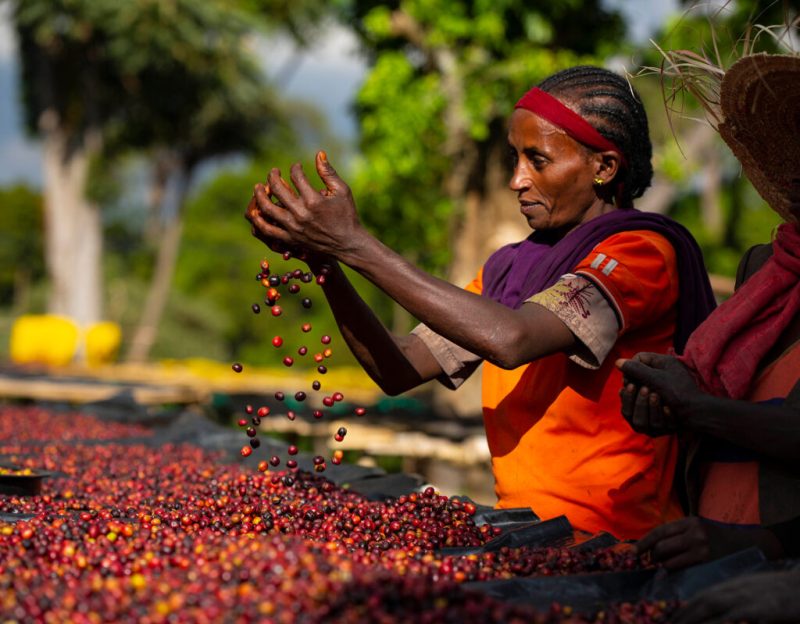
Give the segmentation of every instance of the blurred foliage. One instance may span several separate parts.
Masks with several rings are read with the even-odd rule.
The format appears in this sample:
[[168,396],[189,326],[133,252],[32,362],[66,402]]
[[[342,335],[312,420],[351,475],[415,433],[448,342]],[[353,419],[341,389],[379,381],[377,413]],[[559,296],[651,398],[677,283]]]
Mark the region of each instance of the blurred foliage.
[[[462,97],[468,140],[482,149],[501,134],[504,142],[503,124],[521,93],[555,71],[580,62],[595,62],[612,51],[624,50],[625,23],[616,12],[605,10],[600,2],[570,1],[532,4],[519,0],[411,0],[384,2],[369,0],[341,0],[336,3],[344,22],[354,27],[373,63],[357,97],[356,108],[360,123],[360,155],[353,181],[354,192],[362,206],[361,217],[386,243],[426,269],[442,274],[450,262],[452,225],[459,216],[459,199],[448,195],[444,186],[455,156],[445,148],[453,129],[446,124],[448,98]],[[449,93],[447,81],[455,78],[464,88],[463,94]],[[483,183],[480,170],[472,176],[475,186]]]
[[239,4],[243,10],[247,11],[256,16],[267,29],[273,30],[277,28],[290,34],[298,44],[304,47],[310,44],[318,33],[320,25],[329,17],[330,11],[323,0],[239,0]]
[[20,41],[23,96],[28,127],[35,133],[42,113],[52,108],[59,114],[59,123],[69,132],[79,133],[88,128],[116,124],[136,123],[143,116],[163,127],[185,123],[185,111],[193,109],[198,95],[207,89],[233,83],[247,72],[257,71],[255,65],[242,54],[242,40],[250,30],[244,16],[231,3],[214,0],[199,2],[188,0],[127,0],[10,0]]
[[45,274],[43,251],[43,216],[42,197],[38,192],[22,184],[0,188],[0,300],[16,307],[24,306],[27,293],[33,283],[42,279]]

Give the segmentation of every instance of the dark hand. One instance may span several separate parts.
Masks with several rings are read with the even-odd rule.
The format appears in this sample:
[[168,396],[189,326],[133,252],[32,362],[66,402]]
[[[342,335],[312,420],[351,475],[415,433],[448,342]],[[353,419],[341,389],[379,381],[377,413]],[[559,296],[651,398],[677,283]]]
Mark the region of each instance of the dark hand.
[[[340,257],[352,249],[364,232],[360,225],[350,189],[328,162],[324,152],[318,152],[316,160],[317,171],[326,188],[322,191],[314,190],[304,174],[300,165],[296,163],[291,168],[291,179],[297,192],[282,178],[279,169],[272,169],[268,177],[268,185],[256,185],[254,196],[258,214],[248,209],[248,216],[259,238],[277,242],[289,248],[298,248]],[[273,196],[278,203],[271,201]]]
[[787,623],[800,621],[800,571],[766,572],[743,576],[717,585],[698,595],[676,614],[675,624],[721,624],[725,622],[742,622]]
[[688,517],[656,527],[636,543],[637,552],[641,555],[649,553],[652,562],[657,563],[670,570],[679,569],[707,561],[715,555],[720,556],[718,552],[722,549],[718,543],[718,536],[714,535],[714,527],[696,517]]
[[261,229],[255,224],[262,219],[255,196],[255,193],[248,204],[244,217],[252,224],[251,231],[252,235],[259,239],[273,251],[277,253],[283,253],[285,249],[278,240],[270,238],[262,233]]
[[732,527],[721,526],[697,517],[688,517],[656,527],[636,543],[636,550],[641,555],[649,554],[651,561],[671,570],[679,569],[721,557],[752,547],[759,547],[769,558],[776,559],[784,556],[781,545],[773,533],[767,529],[743,529]]
[[619,359],[616,364],[624,374],[623,387],[620,391],[622,414],[635,431],[653,436],[675,433],[695,399],[701,394],[687,368],[672,356],[650,353],[639,353],[631,359]]

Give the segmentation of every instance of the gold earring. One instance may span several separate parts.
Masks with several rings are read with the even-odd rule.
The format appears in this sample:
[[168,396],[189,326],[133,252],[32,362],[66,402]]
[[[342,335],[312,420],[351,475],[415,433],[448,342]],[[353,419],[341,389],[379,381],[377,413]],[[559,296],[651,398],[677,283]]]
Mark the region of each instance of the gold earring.
[[601,186],[604,184],[604,180],[602,178],[596,177],[595,177],[593,181],[596,186]]

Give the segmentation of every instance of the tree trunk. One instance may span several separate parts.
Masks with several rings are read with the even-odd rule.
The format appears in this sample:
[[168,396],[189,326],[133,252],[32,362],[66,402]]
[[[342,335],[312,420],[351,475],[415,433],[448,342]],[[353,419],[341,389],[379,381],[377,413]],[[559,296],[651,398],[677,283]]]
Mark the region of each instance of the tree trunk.
[[185,166],[177,166],[174,176],[173,192],[166,194],[163,214],[166,222],[158,249],[156,264],[150,284],[143,311],[127,352],[126,362],[141,362],[146,361],[157,336],[158,330],[168,299],[177,261],[182,233],[182,212],[188,191],[191,174],[190,169]]
[[90,160],[100,149],[99,135],[89,132],[77,146],[60,126],[56,114],[51,110],[42,115],[40,126],[43,138],[45,240],[45,260],[51,284],[51,294],[49,298],[49,312],[68,316],[82,328],[101,319],[102,303],[102,225],[99,207],[85,197],[85,192]]

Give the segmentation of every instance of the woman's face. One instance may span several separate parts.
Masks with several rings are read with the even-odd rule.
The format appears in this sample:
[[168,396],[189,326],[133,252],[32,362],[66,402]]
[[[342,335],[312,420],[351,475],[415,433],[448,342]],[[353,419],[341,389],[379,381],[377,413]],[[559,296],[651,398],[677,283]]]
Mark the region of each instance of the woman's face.
[[518,196],[521,212],[526,218],[531,228],[538,230],[560,230],[565,234],[580,224],[615,208],[598,197],[594,187],[594,180],[601,168],[602,156],[593,153],[550,122],[525,109],[518,109],[512,114],[508,135],[508,141],[513,163],[513,173],[509,185]]

